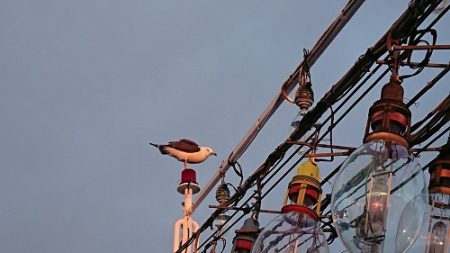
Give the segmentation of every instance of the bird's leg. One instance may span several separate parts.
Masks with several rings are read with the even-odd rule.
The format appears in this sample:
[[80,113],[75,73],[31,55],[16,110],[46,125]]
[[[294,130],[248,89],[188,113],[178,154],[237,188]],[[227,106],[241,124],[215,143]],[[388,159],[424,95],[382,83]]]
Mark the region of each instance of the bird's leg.
[[184,163],[183,169],[186,169],[187,167],[187,158],[186,160],[185,158]]

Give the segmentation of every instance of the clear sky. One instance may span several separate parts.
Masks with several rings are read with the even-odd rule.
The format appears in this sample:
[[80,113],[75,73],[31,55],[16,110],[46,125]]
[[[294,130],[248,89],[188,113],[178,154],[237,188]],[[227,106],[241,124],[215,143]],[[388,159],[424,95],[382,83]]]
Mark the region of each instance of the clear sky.
[[[189,138],[214,148],[219,155],[196,167],[199,185],[204,186],[221,163],[228,155],[279,90],[281,84],[301,62],[303,48],[310,49],[322,33],[340,12],[346,1],[313,0],[287,1],[124,0],[1,0],[0,8],[0,251],[10,253],[117,253],[171,252],[173,224],[182,217],[181,196],[176,191],[182,164],[169,157],[161,156],[148,142],[162,143],[181,138]],[[366,3],[311,70],[315,94],[317,101],[388,28],[407,7],[409,1],[371,0]],[[295,106],[284,104],[240,161],[246,175],[259,166],[268,154],[288,136],[290,122],[298,112]],[[335,144],[359,146],[368,108],[379,94],[374,92],[364,103],[335,137]],[[449,92],[447,77],[416,106],[416,111],[425,113]],[[262,205],[267,209],[279,209],[287,181],[280,184]],[[207,205],[216,203],[211,195],[200,207],[194,217],[201,224],[211,212]],[[440,24],[439,43],[450,44],[449,20],[447,16]],[[342,248],[337,240],[329,252],[340,252]],[[335,167],[331,164],[324,164],[323,175]],[[426,77],[421,83],[411,84],[415,92],[425,83]],[[449,62],[448,53],[440,63]]]

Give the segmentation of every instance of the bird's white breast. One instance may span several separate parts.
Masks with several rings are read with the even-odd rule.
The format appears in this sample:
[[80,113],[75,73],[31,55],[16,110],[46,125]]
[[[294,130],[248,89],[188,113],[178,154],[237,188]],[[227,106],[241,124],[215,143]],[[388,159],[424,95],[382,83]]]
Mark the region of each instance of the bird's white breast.
[[182,151],[169,147],[166,148],[166,149],[170,156],[171,156],[183,162],[185,161],[189,163],[200,163],[204,161],[207,157],[205,150],[201,149],[200,151],[191,153],[186,152]]

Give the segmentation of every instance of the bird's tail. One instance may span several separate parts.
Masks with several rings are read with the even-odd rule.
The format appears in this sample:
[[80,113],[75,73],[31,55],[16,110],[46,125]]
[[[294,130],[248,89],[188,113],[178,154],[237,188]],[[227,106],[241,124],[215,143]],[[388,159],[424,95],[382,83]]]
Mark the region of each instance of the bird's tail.
[[165,145],[160,145],[149,142],[151,143],[148,143],[152,146],[156,147],[157,148],[158,148],[162,155],[163,154],[168,154],[165,148],[167,146]]
[[159,146],[160,145],[156,144],[150,142],[149,144],[157,148],[159,148]]

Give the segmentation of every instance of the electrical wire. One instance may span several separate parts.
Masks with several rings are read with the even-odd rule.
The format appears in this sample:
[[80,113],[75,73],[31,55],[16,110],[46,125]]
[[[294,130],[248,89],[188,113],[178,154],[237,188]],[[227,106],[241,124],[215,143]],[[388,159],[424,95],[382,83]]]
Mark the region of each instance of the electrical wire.
[[[262,183],[261,187],[264,188],[273,177],[276,173],[288,163],[292,158],[296,156],[296,153],[300,150],[300,146],[296,151],[296,152],[292,153],[290,157],[280,165],[280,164],[282,160],[280,159],[273,167],[279,167],[276,169],[273,168],[269,170],[276,172],[271,174],[273,175],[271,176],[270,176]],[[222,229],[222,233],[219,236],[223,235],[227,232],[248,213],[244,213],[239,217],[230,225],[225,229]],[[244,203],[240,205],[241,208],[245,206],[251,199],[253,199],[256,194],[256,192],[255,192],[249,196]],[[212,235],[208,237],[205,241],[200,247],[204,246],[209,240],[214,239],[214,236],[218,236],[214,233]],[[226,225],[228,221],[232,219],[239,211],[235,211],[230,217],[224,224],[224,226]],[[261,196],[261,200],[267,195],[270,191],[265,194]]]
[[[272,186],[262,195],[262,199],[264,199],[284,178],[291,173],[292,170],[304,159],[304,155],[302,155],[286,172],[282,174],[280,178],[272,184]],[[268,183],[293,157],[297,156],[297,154],[304,146],[300,146],[276,169],[269,170],[274,172],[268,177],[262,185],[262,187],[266,187]],[[371,89],[377,84],[388,71],[383,72],[380,77],[363,93],[363,96],[366,96]],[[369,73],[369,77],[364,80],[357,88],[357,90],[361,88],[369,79],[372,75],[376,73],[380,68],[380,66],[376,66],[374,70]],[[334,112],[338,112],[349,99],[345,99],[337,108]],[[336,121],[339,122],[348,114],[350,110],[348,110]],[[246,200],[242,206],[247,203],[254,195],[252,195]],[[325,137],[328,132],[326,132],[318,139],[321,140]],[[337,122],[336,124],[331,125],[329,129],[330,130],[336,126],[337,126]],[[277,165],[281,163],[282,159],[280,159],[274,164]],[[356,91],[349,94],[349,98],[353,96]],[[307,139],[308,141],[314,136],[311,134]],[[331,119],[331,115],[327,119],[327,121]],[[206,240],[209,240],[214,237],[212,236]],[[231,219],[237,211],[229,218]],[[352,108],[356,103],[349,107]],[[356,101],[359,101],[363,98],[360,98]],[[224,233],[229,230],[225,230]],[[243,216],[238,219],[240,220]],[[309,152],[310,150],[306,151]]]
[[[274,183],[272,185],[261,198],[262,199],[267,196],[267,194],[275,188],[282,180],[282,179],[290,173],[292,169],[294,169],[299,162],[305,157],[303,156],[293,165]],[[300,147],[295,151],[297,152],[293,152],[290,158],[281,165],[275,172],[277,172],[286,165],[289,160],[293,158],[301,147]],[[276,173],[273,173],[271,177],[263,184],[263,187],[267,185],[270,180]],[[226,232],[228,231],[229,230],[225,231],[224,231],[221,236]],[[254,195],[250,196],[249,200],[253,197],[253,196]],[[238,219],[240,220],[244,215],[243,215]],[[323,184],[325,180],[324,180],[320,183]],[[449,130],[447,128],[447,130],[442,133],[444,133]],[[232,224],[234,225],[237,221],[236,222]],[[228,227],[231,228],[232,226]],[[435,141],[434,139],[433,142]]]
[[[289,174],[304,157],[303,155],[299,160],[293,164],[278,180],[274,182],[270,188],[265,192],[261,199],[265,197]],[[291,155],[288,159],[287,159],[275,170],[271,169],[270,171],[274,171],[276,173],[271,173],[271,176],[263,183],[262,187],[265,187],[268,183],[291,159],[296,156],[297,152],[303,147],[298,147]],[[382,73],[369,87],[349,108],[353,108],[353,106],[357,104],[363,97],[367,95],[370,90],[388,73],[388,70]],[[330,126],[329,130],[335,127],[350,111],[348,108],[338,119],[334,125]],[[332,177],[330,175],[335,175],[331,173],[330,174],[328,177],[321,181],[322,185]],[[321,140],[326,136],[327,132],[322,134]],[[279,159],[276,164],[277,165],[281,163],[282,159]],[[337,112],[343,106],[338,106]],[[340,166],[337,167],[336,174],[340,167]],[[250,200],[253,196],[252,194],[248,200]],[[244,215],[243,215],[238,219],[240,220]],[[348,96],[352,97],[353,93]],[[343,101],[345,104],[348,100]],[[364,84],[365,82],[367,80],[364,80]],[[313,136],[311,135],[309,139]],[[362,86],[358,87],[361,88]],[[237,222],[236,221],[233,225]],[[225,233],[226,231],[222,232]]]
[[[234,199],[240,199],[244,196],[247,191],[249,186],[252,186],[256,176],[265,174],[266,176],[273,164],[279,163],[280,159],[279,159],[287,150],[291,145],[282,144],[269,156],[264,164],[259,168],[239,187],[237,192],[233,196]],[[338,101],[342,98],[342,94],[347,95],[347,92],[349,92],[350,88],[354,87],[353,83],[357,80],[360,80],[362,76],[360,72],[352,70],[345,75],[342,80],[347,80],[345,81],[349,83],[344,84],[341,88],[345,92],[338,92],[338,84],[332,87],[332,90],[325,96],[323,101],[319,101],[317,108],[321,102],[328,105],[332,104],[330,100]],[[212,222],[219,212],[215,211],[210,217],[202,226],[199,233],[204,230],[204,225],[208,225]],[[291,136],[293,139],[297,139],[305,129],[297,129]],[[320,110],[316,110],[317,112],[313,118],[312,113],[308,120],[314,121],[316,117],[320,117],[322,113]],[[375,52],[369,51],[374,55],[380,54],[381,50],[379,47],[373,47]],[[181,246],[178,252],[188,245],[192,242],[191,237],[185,244]],[[365,58],[364,60],[361,60],[361,65],[362,69],[368,66]],[[408,20],[403,14],[402,19]],[[273,185],[276,185],[281,181],[279,180]],[[421,20],[415,17],[416,21]],[[266,192],[264,196],[267,196],[268,192]],[[334,95],[340,93],[340,95],[336,96]],[[333,127],[338,124],[339,123],[335,123]],[[410,17],[409,22],[412,22]],[[373,64],[373,60],[372,62],[369,64]],[[234,225],[234,222],[230,227]],[[271,189],[275,188],[273,186]]]
[[414,97],[410,99],[406,105],[409,107],[413,104],[415,104],[420,97],[421,97],[429,90],[443,77],[450,71],[450,64],[449,64],[437,75],[422,88]]
[[[428,64],[433,52],[432,48],[425,51],[427,52],[426,53],[424,59],[417,65],[415,66],[411,65],[411,59],[413,52],[413,50],[407,51],[405,53],[407,65],[412,69],[416,69],[415,73],[400,76],[399,79],[402,80],[415,76],[422,72],[427,64]],[[408,45],[417,45],[421,42],[427,44],[425,45],[430,45],[428,41],[421,39],[425,34],[430,33],[432,36],[432,41],[431,45],[435,45],[436,45],[437,37],[437,33],[435,29],[426,29],[422,30],[419,30],[411,34],[408,39]],[[416,36],[420,36],[420,39],[417,39]]]
[[[420,121],[415,124],[411,127],[412,131],[417,130],[411,134],[411,138],[410,142],[415,145],[420,143],[427,139],[435,133],[450,120],[450,95],[448,95],[438,106]],[[421,126],[421,129],[417,129]],[[429,121],[425,124],[423,123]]]
[[[360,95],[336,121],[336,123],[330,126],[328,130],[332,130],[338,123],[344,119],[346,115],[350,112],[352,108],[362,100],[362,98],[366,96],[373,87],[375,87],[389,71],[389,69],[386,69],[364,92]],[[272,184],[268,190],[262,195],[262,199],[268,195],[297,165],[305,156],[300,157],[286,172],[282,174],[280,178]],[[277,169],[271,169],[271,176],[263,183],[262,187],[266,187],[266,186],[271,179],[295,156],[302,147],[301,145],[292,153],[290,157],[283,162]],[[334,173],[330,173],[325,179],[321,181],[322,185],[330,179],[340,168],[340,166],[338,166]],[[349,94],[348,98],[353,97],[354,93],[359,89],[366,83],[368,79],[365,79],[357,89],[353,92]],[[336,112],[343,108],[343,104],[347,103],[349,99],[346,99],[337,107]],[[368,78],[370,78],[379,68],[377,65],[376,70],[372,71]],[[328,131],[325,131],[320,138],[320,140],[324,138]],[[254,196],[252,195],[245,203],[247,203]],[[276,165],[281,163],[282,159],[277,161]],[[231,227],[245,215],[242,215]],[[314,135],[312,135],[307,139],[309,139]],[[329,117],[331,120],[331,115]],[[226,232],[224,230],[223,234]]]
[[230,162],[231,165],[233,169],[236,174],[240,179],[238,187],[242,184],[244,177],[242,168],[239,162],[238,161],[237,161]]
[[[200,248],[207,244],[209,240],[214,239],[214,237],[221,236],[222,236],[227,232],[249,212],[244,212],[241,216],[236,219],[233,223],[226,228],[221,230],[222,231],[217,231],[211,235],[201,244],[199,248]],[[256,194],[256,192],[255,192],[244,201],[244,203],[240,205],[240,208],[242,208],[246,206],[251,199],[253,199]],[[227,225],[228,222],[240,212],[237,210],[233,212],[233,214],[229,216],[231,217],[223,224],[223,226]],[[273,166],[279,166],[279,165],[282,160],[281,159]],[[263,182],[262,186],[263,188],[265,184]],[[218,232],[221,232],[221,234],[217,235]]]

